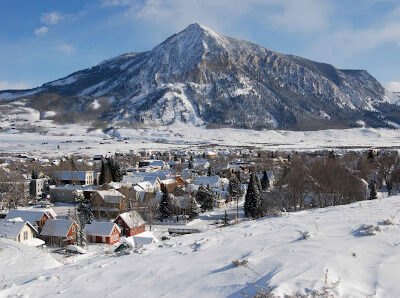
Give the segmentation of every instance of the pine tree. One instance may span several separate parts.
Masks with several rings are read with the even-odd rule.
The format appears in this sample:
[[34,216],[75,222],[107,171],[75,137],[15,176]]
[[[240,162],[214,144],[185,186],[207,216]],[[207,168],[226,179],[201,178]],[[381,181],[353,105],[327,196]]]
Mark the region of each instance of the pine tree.
[[233,174],[230,179],[229,182],[228,193],[231,198],[235,200],[242,196],[242,192],[241,183],[235,174]]
[[377,199],[377,195],[376,184],[374,180],[369,186],[370,188],[370,195],[369,199],[372,200]]
[[199,215],[199,210],[198,205],[194,198],[192,196],[190,199],[190,203],[188,212],[189,220],[193,220],[195,218]]
[[194,168],[192,159],[190,159],[188,165],[188,169],[193,169]]
[[206,189],[205,187],[204,190],[204,199],[201,203],[201,209],[203,212],[206,211],[213,210],[216,200],[216,196],[214,192],[210,187],[208,184]]
[[108,168],[109,166],[112,181],[116,182],[120,182],[123,178],[122,172],[121,171],[120,166],[118,162],[111,158],[107,160]]
[[171,205],[170,202],[168,189],[166,185],[162,184],[161,186],[161,190],[163,194],[160,203],[159,211],[160,211],[161,220],[163,220],[171,216],[172,213],[170,209],[171,209]]
[[263,191],[264,189],[264,191],[269,189],[270,187],[270,183],[267,172],[268,171],[264,171],[263,176],[261,180],[261,186]]
[[250,218],[258,218],[262,216],[263,214],[262,209],[260,187],[257,181],[257,177],[255,173],[251,173],[247,191],[245,198],[244,209],[246,216]]
[[112,180],[111,172],[110,171],[108,161],[106,161],[102,160],[100,175],[99,180],[99,185],[102,185],[106,183],[110,183]]

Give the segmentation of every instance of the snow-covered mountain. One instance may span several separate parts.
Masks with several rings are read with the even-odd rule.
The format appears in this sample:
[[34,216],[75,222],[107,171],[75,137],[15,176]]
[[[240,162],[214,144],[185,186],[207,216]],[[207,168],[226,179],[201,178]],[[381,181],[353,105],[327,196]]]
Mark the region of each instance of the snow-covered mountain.
[[8,102],[20,97],[28,97],[27,104],[51,119],[67,122],[107,120],[107,122],[157,124],[169,124],[177,120],[198,124],[208,123],[248,128],[289,128],[300,129],[359,126],[359,122],[373,127],[386,126],[397,121],[396,114],[400,110],[397,104],[399,100],[388,94],[378,81],[365,70],[341,70],[329,65],[294,56],[276,53],[253,43],[224,36],[198,24],[192,24],[179,33],[172,36],[148,52],[125,54],[105,61],[91,68],[76,72],[66,77],[30,90],[0,92],[3,102]]

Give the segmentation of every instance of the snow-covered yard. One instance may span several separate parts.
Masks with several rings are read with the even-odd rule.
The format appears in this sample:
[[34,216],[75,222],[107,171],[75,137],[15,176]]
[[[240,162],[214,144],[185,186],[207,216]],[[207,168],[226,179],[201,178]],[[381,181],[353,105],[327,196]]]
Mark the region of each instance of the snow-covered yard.
[[[140,254],[125,255],[118,257],[103,250],[92,251],[89,256],[77,259],[71,263],[62,266],[48,254],[5,240],[0,240],[0,270],[6,278],[0,279],[1,287],[0,296],[51,297],[55,295],[62,297],[156,297],[160,296],[175,297],[242,297],[242,292],[252,295],[258,289],[271,287],[274,294],[309,293],[314,290],[323,290],[325,273],[327,273],[327,286],[332,286],[331,292],[342,297],[400,297],[400,286],[397,279],[400,274],[400,229],[399,222],[400,196],[378,200],[358,202],[350,205],[305,211],[251,221],[243,221],[238,225],[211,230],[201,233],[177,237],[148,247]],[[365,224],[380,227],[375,235],[365,236],[361,233]],[[235,267],[231,264],[236,260],[248,260],[247,265]],[[385,219],[392,219],[393,225],[383,223]],[[308,232],[308,240],[303,237],[304,232]]]

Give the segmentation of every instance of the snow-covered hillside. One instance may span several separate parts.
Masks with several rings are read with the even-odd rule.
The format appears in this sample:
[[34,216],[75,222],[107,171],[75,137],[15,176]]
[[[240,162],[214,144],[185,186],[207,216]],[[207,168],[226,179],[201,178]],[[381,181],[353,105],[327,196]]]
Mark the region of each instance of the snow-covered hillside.
[[[323,291],[325,276],[327,272],[327,291],[341,297],[400,297],[400,286],[397,279],[400,274],[400,213],[400,196],[377,200],[359,202],[348,205],[285,214],[281,217],[264,218],[256,221],[243,221],[238,225],[211,230],[202,233],[177,237],[149,247],[140,254],[126,255],[119,257],[101,250],[58,267],[49,254],[44,260],[40,251],[36,254],[9,241],[0,240],[0,272],[6,272],[5,279],[0,279],[0,296],[49,297],[97,297],[243,297],[243,292],[252,295],[258,290],[271,288],[275,295]],[[361,231],[365,224],[379,227],[379,231],[374,235],[365,236]],[[232,266],[234,260],[247,260],[247,266]],[[394,225],[383,224],[384,219],[390,219]],[[308,231],[310,236],[307,240],[300,235]],[[22,271],[23,264],[28,266]]]

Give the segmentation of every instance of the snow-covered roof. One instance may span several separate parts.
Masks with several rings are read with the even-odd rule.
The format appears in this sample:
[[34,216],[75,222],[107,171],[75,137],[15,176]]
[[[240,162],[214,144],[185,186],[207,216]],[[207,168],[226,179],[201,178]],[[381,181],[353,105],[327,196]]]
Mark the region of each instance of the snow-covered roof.
[[2,237],[12,239],[17,238],[23,228],[27,225],[30,226],[36,233],[36,230],[29,222],[21,221],[20,218],[16,220],[11,219],[7,220],[3,219],[0,219],[0,237]]
[[53,174],[54,179],[61,180],[67,180],[86,181],[86,175],[89,174],[93,174],[93,171],[55,171]]
[[159,241],[153,234],[153,233],[149,231],[146,231],[139,234],[133,236],[135,246],[140,246],[149,244],[154,243],[158,243]]
[[145,222],[141,216],[137,211],[133,210],[133,211],[123,213],[119,215],[126,224],[131,228],[146,224],[145,223]]
[[40,234],[42,236],[49,236],[66,237],[71,227],[71,226],[74,222],[73,220],[55,219],[49,219],[44,226]]
[[114,189],[109,189],[111,190],[99,190],[97,191],[98,193],[106,203],[120,203],[123,198],[125,198],[125,196],[118,191]]
[[194,183],[195,185],[199,185],[201,184],[204,186],[210,185],[210,187],[219,187],[220,185],[220,177],[216,175],[217,176],[203,176],[197,177],[194,179]]
[[23,221],[27,221],[31,224],[35,226],[36,222],[40,221],[44,214],[45,215],[49,218],[49,216],[47,212],[43,210],[37,210],[31,209],[27,210],[13,209],[8,212],[5,218],[6,220],[17,218],[19,217],[23,219]]
[[119,232],[121,232],[120,228],[115,223],[111,222],[93,222],[90,224],[86,224],[84,229],[84,233],[88,235],[103,236],[110,236],[115,226],[117,228]]

